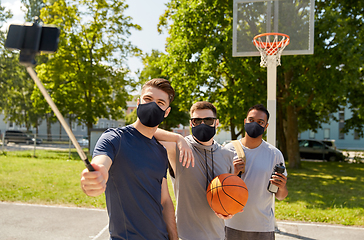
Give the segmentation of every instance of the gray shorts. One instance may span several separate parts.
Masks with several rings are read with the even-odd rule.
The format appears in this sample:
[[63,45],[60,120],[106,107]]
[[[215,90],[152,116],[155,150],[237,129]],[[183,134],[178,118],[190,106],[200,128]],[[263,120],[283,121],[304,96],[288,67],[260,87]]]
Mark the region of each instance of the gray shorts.
[[275,234],[272,230],[272,232],[249,232],[241,231],[227,227],[225,227],[225,240],[275,240]]

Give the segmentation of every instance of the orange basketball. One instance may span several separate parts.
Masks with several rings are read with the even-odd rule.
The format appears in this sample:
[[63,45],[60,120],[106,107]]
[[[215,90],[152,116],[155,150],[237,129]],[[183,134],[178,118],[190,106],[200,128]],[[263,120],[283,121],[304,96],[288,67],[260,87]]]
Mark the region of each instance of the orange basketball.
[[241,211],[244,207],[248,199],[248,190],[246,185],[244,181],[239,177],[233,174],[228,173],[222,174],[214,178],[209,185],[206,194],[207,200],[210,206],[214,211],[223,215],[233,215]]

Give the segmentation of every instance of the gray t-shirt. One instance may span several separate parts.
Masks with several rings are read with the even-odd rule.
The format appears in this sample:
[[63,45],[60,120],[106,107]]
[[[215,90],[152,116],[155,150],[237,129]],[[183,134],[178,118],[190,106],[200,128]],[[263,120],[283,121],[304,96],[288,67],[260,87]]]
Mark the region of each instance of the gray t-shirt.
[[234,153],[231,151],[222,147],[221,145],[214,141],[213,145],[209,146],[205,146],[199,143],[190,135],[185,138],[187,142],[193,151],[195,162],[195,167],[184,168],[178,160],[179,153],[177,148],[175,179],[171,180],[174,184],[174,190],[176,198],[176,219],[179,238],[185,240],[200,240],[204,239],[213,240],[219,240],[224,239],[224,220],[217,217],[207,202],[206,195],[207,184],[215,177],[224,173],[233,173],[234,169],[232,164]]
[[[269,232],[274,231],[273,194],[268,191],[267,187],[274,168],[276,164],[284,163],[284,159],[282,153],[276,148],[263,140],[261,144],[257,148],[251,149],[247,148],[240,143],[243,147],[246,158],[246,162],[245,173],[241,176],[247,186],[249,194],[248,200],[243,212],[235,214],[231,219],[225,221],[227,227],[242,231],[253,232]],[[228,143],[225,147],[231,150],[235,151],[232,143]],[[283,175],[287,175],[286,170]],[[237,158],[236,152],[234,159]]]

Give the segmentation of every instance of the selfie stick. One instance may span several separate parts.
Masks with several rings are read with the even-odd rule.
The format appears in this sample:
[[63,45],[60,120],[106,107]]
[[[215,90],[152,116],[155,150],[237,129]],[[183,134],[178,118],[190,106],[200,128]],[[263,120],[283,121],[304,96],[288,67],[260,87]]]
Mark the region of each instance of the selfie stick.
[[81,159],[84,163],[89,171],[95,171],[93,167],[90,163],[86,155],[77,141],[73,133],[64,119],[62,115],[55,104],[45,88],[37,76],[36,73],[31,66],[27,66],[26,68],[28,72],[38,87],[48,103],[56,115],[61,124],[70,138],[78,153]]
[[37,76],[36,72],[32,68],[36,63],[34,58],[37,53],[42,52],[52,53],[57,50],[58,46],[60,31],[57,27],[47,26],[43,26],[38,23],[39,17],[34,17],[34,23],[30,25],[29,24],[19,25],[13,24],[9,26],[9,29],[5,43],[5,47],[11,50],[20,50],[19,61],[21,65],[25,66],[28,72],[52,109],[71,140],[73,144],[76,148],[79,155],[89,171],[95,171],[76,139],[73,133],[64,119],[62,115]]

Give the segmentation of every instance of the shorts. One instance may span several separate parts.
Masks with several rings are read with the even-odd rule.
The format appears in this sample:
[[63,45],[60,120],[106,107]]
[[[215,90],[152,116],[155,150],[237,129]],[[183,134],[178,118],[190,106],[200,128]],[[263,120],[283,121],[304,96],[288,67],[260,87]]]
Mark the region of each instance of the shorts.
[[227,227],[225,227],[225,240],[275,240],[275,235],[274,231],[270,232],[250,232],[242,231],[234,229]]

